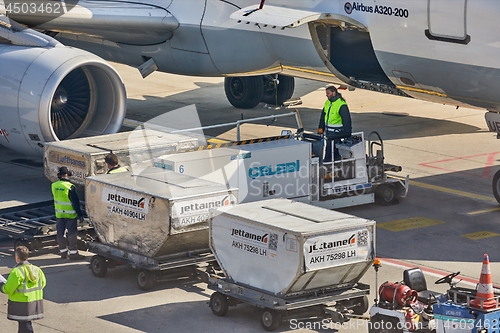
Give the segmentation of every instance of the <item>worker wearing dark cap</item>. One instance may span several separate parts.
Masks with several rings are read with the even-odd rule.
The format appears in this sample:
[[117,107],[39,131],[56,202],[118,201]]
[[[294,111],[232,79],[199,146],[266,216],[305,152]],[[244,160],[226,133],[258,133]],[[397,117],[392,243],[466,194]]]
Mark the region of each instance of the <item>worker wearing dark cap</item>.
[[107,164],[108,170],[106,173],[109,174],[124,172],[128,171],[128,169],[119,165],[118,157],[113,153],[109,153],[109,154],[105,156],[105,163]]
[[[68,178],[71,174],[67,167],[64,166],[59,168],[58,174],[59,180],[52,184],[52,193],[54,198],[54,202],[56,218],[57,240],[59,247],[61,258],[65,259],[68,258],[68,252],[67,243],[69,248],[69,259],[74,260],[80,260],[86,258],[78,253],[77,242],[77,218],[81,218],[83,215],[81,211],[79,199],[74,185],[70,182]],[[65,237],[66,229],[67,231],[67,236]]]

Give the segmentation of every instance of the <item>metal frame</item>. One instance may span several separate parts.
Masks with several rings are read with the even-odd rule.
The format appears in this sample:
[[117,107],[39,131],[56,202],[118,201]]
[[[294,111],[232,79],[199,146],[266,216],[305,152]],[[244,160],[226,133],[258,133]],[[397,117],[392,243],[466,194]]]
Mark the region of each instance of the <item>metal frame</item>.
[[361,283],[357,283],[355,287],[348,289],[329,290],[304,293],[295,297],[291,298],[285,296],[281,297],[268,293],[264,291],[241,284],[228,281],[216,275],[210,275],[208,279],[208,288],[238,300],[262,308],[269,308],[280,311],[287,311],[319,305],[326,305],[331,302],[351,299],[369,294],[369,285]]
[[188,266],[200,263],[215,261],[215,257],[209,249],[200,250],[180,253],[154,258],[128,251],[109,245],[93,242],[89,242],[89,251],[104,258],[114,260],[121,263],[126,264],[134,268],[140,268],[152,271],[161,271]]

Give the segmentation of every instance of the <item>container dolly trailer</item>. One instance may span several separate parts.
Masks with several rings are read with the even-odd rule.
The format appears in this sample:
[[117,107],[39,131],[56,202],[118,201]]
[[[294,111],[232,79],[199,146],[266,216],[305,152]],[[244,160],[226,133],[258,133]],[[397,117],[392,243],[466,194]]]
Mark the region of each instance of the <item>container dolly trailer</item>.
[[210,245],[219,265],[208,270],[208,288],[214,291],[210,299],[211,311],[218,316],[225,316],[229,307],[242,303],[250,304],[262,309],[260,321],[263,328],[269,332],[277,329],[281,321],[297,318],[329,318],[334,322],[342,323],[348,321],[352,315],[362,315],[368,308],[369,286],[359,281],[371,265],[375,254],[375,222],[351,215],[316,207],[308,204],[285,199],[271,199],[215,209],[210,220]]

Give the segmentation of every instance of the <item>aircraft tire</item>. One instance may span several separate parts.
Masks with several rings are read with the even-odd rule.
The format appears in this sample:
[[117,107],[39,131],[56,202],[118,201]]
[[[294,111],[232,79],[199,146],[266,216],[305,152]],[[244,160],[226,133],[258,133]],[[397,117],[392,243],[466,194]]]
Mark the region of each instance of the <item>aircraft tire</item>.
[[493,193],[498,203],[500,203],[500,170],[496,172],[493,178],[492,186],[493,192]]
[[261,76],[250,76],[248,77],[226,77],[224,81],[225,92],[228,100],[234,107],[242,109],[250,109],[256,107],[262,99],[263,93],[263,80]]
[[264,82],[263,84],[264,86],[262,102],[272,105],[275,105],[279,106],[283,104],[283,102],[291,98],[293,94],[294,90],[294,78],[289,76],[282,75],[278,75],[279,84],[277,85],[274,84],[272,75],[264,75],[263,78]]

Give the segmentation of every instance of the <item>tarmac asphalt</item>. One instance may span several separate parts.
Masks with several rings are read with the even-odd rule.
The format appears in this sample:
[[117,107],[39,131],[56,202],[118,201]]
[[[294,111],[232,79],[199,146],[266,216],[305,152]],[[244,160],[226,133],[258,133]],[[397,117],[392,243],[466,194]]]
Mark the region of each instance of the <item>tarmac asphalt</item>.
[[[408,196],[393,206],[366,205],[340,209],[347,213],[375,220],[377,224],[377,255],[383,260],[378,275],[378,284],[387,281],[401,281],[403,269],[418,266],[426,273],[428,288],[445,292],[446,286],[432,283],[440,276],[460,270],[463,286],[474,286],[480,276],[483,253],[489,254],[493,284],[500,285],[500,254],[497,243],[500,235],[500,206],[494,199],[491,188],[492,177],[499,168],[500,148],[494,134],[488,131],[484,118],[485,111],[453,107],[400,97],[358,90],[342,92],[350,107],[354,131],[377,131],[384,140],[385,162],[403,166],[402,176],[409,175],[411,180]],[[214,316],[207,304],[211,293],[204,283],[191,277],[177,278],[158,284],[148,292],[140,291],[135,284],[136,270],[123,267],[109,270],[105,278],[95,278],[88,267],[92,253],[82,253],[88,258],[83,262],[62,261],[51,250],[33,254],[31,261],[44,269],[48,282],[45,292],[45,319],[34,322],[35,333],[67,332],[261,332],[258,308],[248,305],[240,305],[230,309],[225,317]],[[251,110],[234,109],[225,98],[223,78],[187,77],[156,73],[143,80],[137,70],[119,64],[115,65],[125,82],[128,96],[127,125],[136,125],[146,121],[171,127],[178,126],[194,127],[197,121],[204,126],[287,112],[261,106]],[[44,177],[42,159],[28,157],[0,148],[0,209],[21,204],[51,200],[50,182]],[[317,128],[319,113],[325,99],[323,83],[297,79],[294,98],[300,97],[303,103],[297,107],[306,131],[314,132]],[[354,320],[351,325],[339,328],[312,321],[282,324],[276,332],[367,332],[365,320]],[[283,127],[295,127],[291,118],[271,124],[243,125],[242,138],[277,135]],[[13,240],[3,238],[0,242],[0,274],[6,276],[14,264],[12,253]],[[2,332],[15,332],[18,324],[6,319],[7,298],[0,295],[0,326]],[[370,301],[375,297],[375,273],[371,268],[360,281],[371,285]],[[234,133],[225,128],[206,131],[206,135],[230,138]],[[168,113],[183,107],[181,117],[178,113]]]

